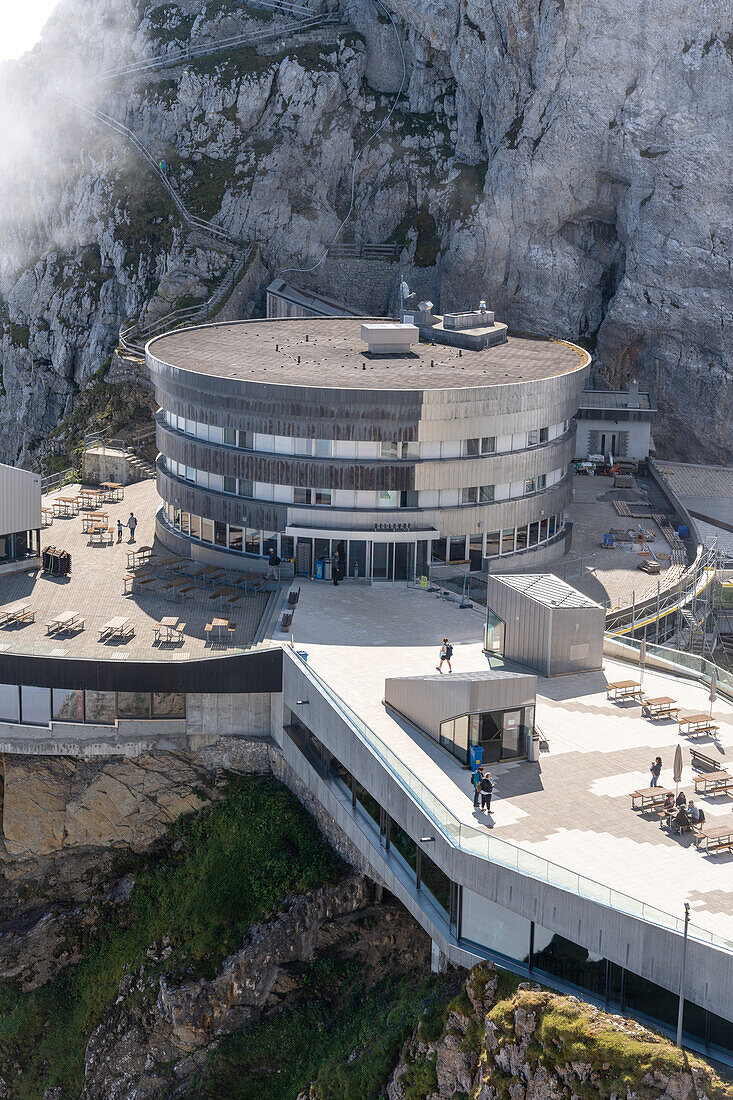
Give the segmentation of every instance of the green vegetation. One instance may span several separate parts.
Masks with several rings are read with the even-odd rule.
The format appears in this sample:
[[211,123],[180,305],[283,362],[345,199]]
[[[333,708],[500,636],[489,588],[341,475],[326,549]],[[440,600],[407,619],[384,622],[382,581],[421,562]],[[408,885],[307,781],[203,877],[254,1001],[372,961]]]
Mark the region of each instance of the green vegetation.
[[[7,982],[0,987],[0,1075],[14,1082],[13,1096],[19,1100],[38,1100],[50,1086],[60,1086],[66,1098],[80,1094],[84,1049],[89,1035],[114,1006],[120,980],[127,971],[141,969],[150,977],[163,970],[183,976],[211,976],[223,957],[239,947],[251,924],[279,908],[286,896],[336,881],[343,869],[338,859],[323,843],[311,818],[283,786],[269,778],[243,777],[232,779],[222,800],[197,814],[180,819],[172,826],[163,852],[157,858],[130,860],[136,881],[130,901],[121,906],[99,905],[94,929],[79,928],[73,947],[81,951],[81,961],[32,993],[24,995]],[[166,936],[173,952],[165,964],[151,963],[145,951]]]
[[191,176],[182,187],[184,200],[188,208],[197,215],[210,218],[219,212],[227,189],[235,179],[236,158],[232,157],[219,160],[205,156],[190,163]]
[[[625,1025],[617,1025],[613,1019],[586,1004],[543,991],[520,990],[512,999],[498,1001],[489,1014],[491,1021],[498,1027],[504,1041],[514,1041],[514,1018],[517,1007],[535,1015],[538,1023],[529,1052],[552,1073],[555,1066],[578,1062],[592,1067],[594,1077],[589,1082],[573,1081],[573,1090],[580,1100],[609,1100],[613,1096],[624,1096],[631,1087],[641,1100],[659,1097],[659,1088],[646,1088],[640,1083],[645,1075],[659,1071],[665,1075],[688,1072],[691,1065],[696,1065],[710,1075],[705,1093],[713,1100],[733,1100],[733,1087],[727,1085],[702,1062],[677,1049],[665,1038],[636,1037]],[[492,1076],[492,1082],[506,1090],[499,1094],[509,1096],[508,1082],[495,1082]]]
[[30,335],[30,330],[27,325],[15,324],[8,324],[8,330],[11,341],[16,347],[27,349],[29,345]]
[[[397,1061],[402,1045],[411,1034],[424,1007],[431,1011],[434,1001],[442,1008],[450,995],[449,979],[436,977],[386,978],[370,988],[366,986],[363,964],[326,956],[315,960],[300,978],[300,993],[290,1001],[286,1010],[222,1042],[189,1087],[189,1100],[293,1100],[311,1081],[320,1100],[376,1100],[384,1095],[384,1086]],[[434,1062],[410,1066],[412,1100],[425,1096],[427,1084],[436,1085]]]
[[115,236],[126,248],[125,261],[128,267],[137,269],[143,257],[153,259],[156,253],[170,249],[173,240],[172,227],[180,222],[180,218],[169,195],[153,170],[136,159],[113,180],[110,197],[110,207],[118,209],[121,218],[115,229]]

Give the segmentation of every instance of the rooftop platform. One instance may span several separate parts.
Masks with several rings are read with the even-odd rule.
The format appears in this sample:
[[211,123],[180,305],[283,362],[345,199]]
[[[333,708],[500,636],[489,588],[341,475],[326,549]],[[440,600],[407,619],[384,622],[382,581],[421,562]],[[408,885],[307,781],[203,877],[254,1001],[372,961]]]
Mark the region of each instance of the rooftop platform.
[[[81,516],[54,518],[52,526],[42,529],[42,547],[52,545],[71,553],[72,569],[69,577],[49,577],[37,569],[0,577],[0,610],[22,601],[36,612],[35,622],[0,629],[0,651],[47,656],[124,660],[178,661],[226,652],[218,645],[207,645],[204,628],[214,615],[223,615],[236,623],[236,630],[226,646],[228,651],[254,643],[271,595],[261,593],[245,598],[234,608],[223,611],[211,596],[217,588],[192,578],[200,589],[191,597],[173,600],[174,590],[162,588],[175,574],[166,574],[163,566],[153,563],[160,579],[128,595],[124,595],[128,551],[148,545],[158,552],[157,562],[173,555],[155,540],[155,513],[160,502],[153,479],[126,487],[123,502],[103,505],[100,511],[108,512],[108,524],[115,529],[118,517],[125,523],[132,510],[138,519],[135,544],[129,543],[129,531],[124,527],[122,543],[108,546],[89,545],[89,536],[83,533]],[[177,617],[186,624],[183,643],[153,644],[153,629],[165,617]],[[129,641],[99,642],[99,628],[115,617],[128,618],[135,634]],[[86,621],[84,630],[47,634],[47,623],[56,615],[73,611]],[[69,485],[42,500],[47,507],[55,496],[74,497],[80,486]],[[191,561],[191,573],[202,567]]]
[[[447,634],[454,647],[452,664],[458,673],[489,668],[481,649],[483,616],[427,592],[395,585],[326,584],[303,583],[292,626],[297,647],[308,651],[308,662],[463,823],[492,833],[517,846],[679,917],[685,899],[691,903],[693,925],[733,940],[733,854],[707,855],[696,848],[689,834],[679,837],[661,829],[656,819],[631,809],[630,791],[649,786],[649,764],[659,754],[664,762],[659,786],[673,789],[672,768],[675,745],[683,745],[684,774],[680,788],[690,797],[694,791],[689,747],[699,743],[678,735],[676,722],[642,718],[639,705],[615,705],[606,699],[608,682],[638,679],[638,667],[607,659],[601,672],[538,680],[537,723],[550,744],[538,763],[516,762],[493,766],[495,789],[491,816],[474,809],[469,772],[432,741],[389,713],[382,702],[386,677],[434,675],[440,641]],[[671,696],[686,713],[709,711],[707,687],[664,673],[645,671],[643,685],[649,696]],[[713,709],[719,732],[715,740],[701,736],[698,748],[721,761],[733,760],[733,705],[719,698]],[[733,797],[699,795],[709,825],[733,812]]]
[[277,318],[191,327],[154,338],[146,347],[150,354],[160,362],[185,370],[244,382],[335,389],[382,390],[420,390],[470,388],[543,380],[585,369],[588,354],[571,344],[547,339],[515,336],[498,346],[478,351],[438,344],[415,343],[407,355],[368,356],[360,334],[363,322],[385,322],[385,318]]

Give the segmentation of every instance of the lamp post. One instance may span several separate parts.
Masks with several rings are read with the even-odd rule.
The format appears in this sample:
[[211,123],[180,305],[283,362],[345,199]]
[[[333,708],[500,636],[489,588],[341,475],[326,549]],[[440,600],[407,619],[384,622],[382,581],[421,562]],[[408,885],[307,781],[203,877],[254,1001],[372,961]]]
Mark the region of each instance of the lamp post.
[[683,942],[681,966],[678,1015],[676,1043],[677,1047],[681,1049],[682,1043],[683,1015],[684,1011],[684,988],[685,982],[686,960],[690,906],[688,902],[684,902],[685,912]]

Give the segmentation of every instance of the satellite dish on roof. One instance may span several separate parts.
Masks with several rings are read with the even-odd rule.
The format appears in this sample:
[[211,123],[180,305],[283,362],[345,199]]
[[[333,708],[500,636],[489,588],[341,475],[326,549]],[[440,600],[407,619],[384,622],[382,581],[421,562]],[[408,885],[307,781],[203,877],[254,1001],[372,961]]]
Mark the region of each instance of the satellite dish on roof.
[[402,280],[400,288],[401,293],[401,297],[403,302],[410,298],[415,296],[413,291],[411,292],[407,283],[405,280]]

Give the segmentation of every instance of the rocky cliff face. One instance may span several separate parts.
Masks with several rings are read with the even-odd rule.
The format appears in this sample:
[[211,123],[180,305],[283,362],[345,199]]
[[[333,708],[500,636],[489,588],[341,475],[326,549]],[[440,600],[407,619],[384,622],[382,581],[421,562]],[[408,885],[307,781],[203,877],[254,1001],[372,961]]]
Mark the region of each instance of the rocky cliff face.
[[[537,6],[517,0],[393,0],[407,65],[407,85],[394,116],[357,163],[355,211],[346,238],[399,245],[402,269],[415,289],[449,308],[466,306],[480,292],[513,327],[589,339],[598,349],[598,373],[616,384],[635,374],[655,387],[663,414],[655,435],[667,455],[731,459],[730,255],[732,218],[726,193],[733,122],[731,26],[723,0],[694,7],[679,0],[653,0],[642,8],[627,2],[559,0]],[[353,153],[387,113],[403,72],[393,29],[373,0],[350,0],[338,9],[349,30],[341,36],[324,27],[307,37],[283,28],[293,19],[226,0],[63,0],[39,47],[19,64],[4,66],[4,98],[10,101],[0,232],[2,406],[0,410],[0,457],[24,457],[73,405],[79,388],[109,355],[125,317],[204,300],[232,260],[234,249],[186,227],[161,183],[126,140],[54,97],[57,84],[128,126],[169,172],[191,212],[218,221],[236,241],[260,243],[264,284],[275,271],[315,263],[347,210]],[[87,83],[102,71],[199,42],[281,27],[282,40],[190,60],[163,70]],[[389,265],[368,283],[332,260],[311,276],[292,275],[368,309],[394,305],[398,264]],[[241,306],[245,314],[256,308],[256,294]]]
[[[466,982],[465,993],[449,1004],[441,1034],[431,1036],[424,1022],[406,1044],[387,1088],[388,1100],[442,1100],[469,1096],[474,1100],[710,1100],[729,1100],[733,1092],[706,1063],[679,1051],[665,1039],[634,1022],[602,1012],[571,997],[561,997],[520,983],[517,993],[507,996],[508,977],[483,964],[473,969]],[[319,1100],[313,1092],[307,1100]]]

